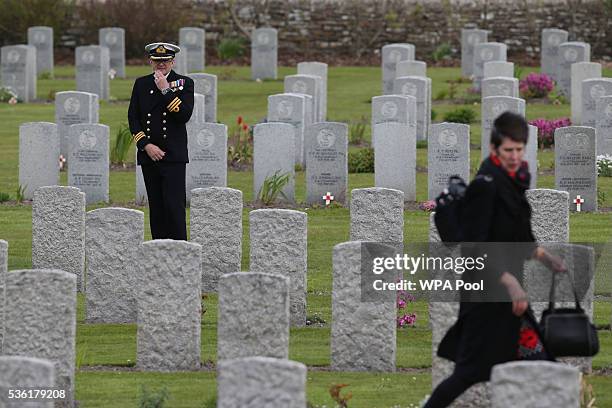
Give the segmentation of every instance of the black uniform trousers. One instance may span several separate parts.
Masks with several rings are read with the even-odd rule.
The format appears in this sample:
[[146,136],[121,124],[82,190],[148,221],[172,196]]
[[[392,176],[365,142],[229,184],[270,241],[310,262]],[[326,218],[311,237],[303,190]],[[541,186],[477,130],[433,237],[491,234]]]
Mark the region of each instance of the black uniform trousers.
[[164,239],[187,240],[186,225],[186,188],[185,184],[186,164],[179,162],[169,162],[159,161],[151,164],[141,165],[148,198],[150,213],[150,224],[152,239]]

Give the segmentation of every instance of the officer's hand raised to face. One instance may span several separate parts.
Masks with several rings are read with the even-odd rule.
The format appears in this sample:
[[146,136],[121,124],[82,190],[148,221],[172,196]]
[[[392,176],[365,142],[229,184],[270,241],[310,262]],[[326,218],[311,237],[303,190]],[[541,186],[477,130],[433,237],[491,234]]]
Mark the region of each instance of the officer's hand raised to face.
[[154,76],[156,85],[157,86],[160,91],[169,87],[169,84],[167,80],[162,71],[158,69],[159,70],[155,70]]
[[149,157],[154,161],[158,161],[162,159],[166,153],[163,151],[157,146],[153,144],[149,143],[144,148]]

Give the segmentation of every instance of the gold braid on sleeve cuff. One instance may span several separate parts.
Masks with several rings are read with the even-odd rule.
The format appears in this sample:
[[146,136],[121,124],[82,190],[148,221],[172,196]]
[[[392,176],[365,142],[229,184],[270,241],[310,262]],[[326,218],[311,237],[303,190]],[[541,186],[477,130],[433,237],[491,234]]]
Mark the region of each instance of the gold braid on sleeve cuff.
[[138,143],[138,141],[145,137],[145,133],[142,131],[141,131],[134,135],[133,136],[134,142],[137,143]]
[[167,109],[172,112],[179,112],[179,106],[182,102],[180,98],[176,97],[168,104]]

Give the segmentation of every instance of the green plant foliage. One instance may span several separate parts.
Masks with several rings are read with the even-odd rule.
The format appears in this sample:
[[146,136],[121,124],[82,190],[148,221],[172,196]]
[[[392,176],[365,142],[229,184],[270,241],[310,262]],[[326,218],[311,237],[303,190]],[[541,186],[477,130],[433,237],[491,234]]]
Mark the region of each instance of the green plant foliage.
[[132,142],[132,136],[128,126],[126,123],[123,123],[117,132],[114,145],[113,146],[110,153],[110,157],[111,163],[116,164],[125,164],[127,160],[127,155]]
[[169,397],[169,393],[166,387],[164,387],[160,390],[156,392],[154,391],[150,391],[147,386],[143,385],[140,390],[138,408],[164,408],[165,404]]
[[10,196],[9,194],[4,192],[0,192],[0,203],[5,202],[10,200]]
[[243,38],[223,38],[219,43],[217,47],[217,51],[218,55],[221,60],[227,60],[243,56],[245,52],[245,46]]
[[16,191],[16,201],[19,203],[23,202],[25,199],[25,194],[26,186],[19,185]]
[[279,195],[287,201],[287,198],[283,191],[284,187],[289,183],[290,179],[290,173],[285,173],[279,174],[279,171],[276,171],[273,175],[269,176],[265,179],[259,192],[258,197],[261,203],[267,206],[271,205],[276,202]]
[[475,122],[476,118],[476,112],[469,108],[460,108],[447,112],[444,116],[444,121],[446,122],[459,123],[470,124]]
[[349,152],[348,159],[348,169],[349,173],[374,173],[374,148],[363,148],[353,152]]
[[365,118],[362,117],[361,121],[356,123],[352,123],[350,126],[349,135],[349,139],[350,143],[356,145],[362,145],[365,141],[365,133],[366,127]]
[[438,62],[444,59],[450,58],[452,51],[451,45],[448,43],[442,43],[436,48],[432,54],[432,59],[436,62]]

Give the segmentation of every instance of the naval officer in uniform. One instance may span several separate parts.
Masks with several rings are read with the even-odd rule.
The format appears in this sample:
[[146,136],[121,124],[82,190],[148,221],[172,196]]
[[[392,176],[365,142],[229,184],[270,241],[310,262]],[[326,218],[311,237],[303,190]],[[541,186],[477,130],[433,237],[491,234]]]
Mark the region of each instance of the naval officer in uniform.
[[194,83],[191,78],[177,74],[173,70],[175,54],[181,51],[178,46],[167,43],[152,43],[145,47],[153,73],[139,78],[135,81],[128,111],[129,127],[137,147],[137,161],[141,166],[148,197],[150,213],[150,228],[153,239],[163,239],[186,240],[186,189],[185,174],[188,157],[186,123],[191,118],[194,102]]

